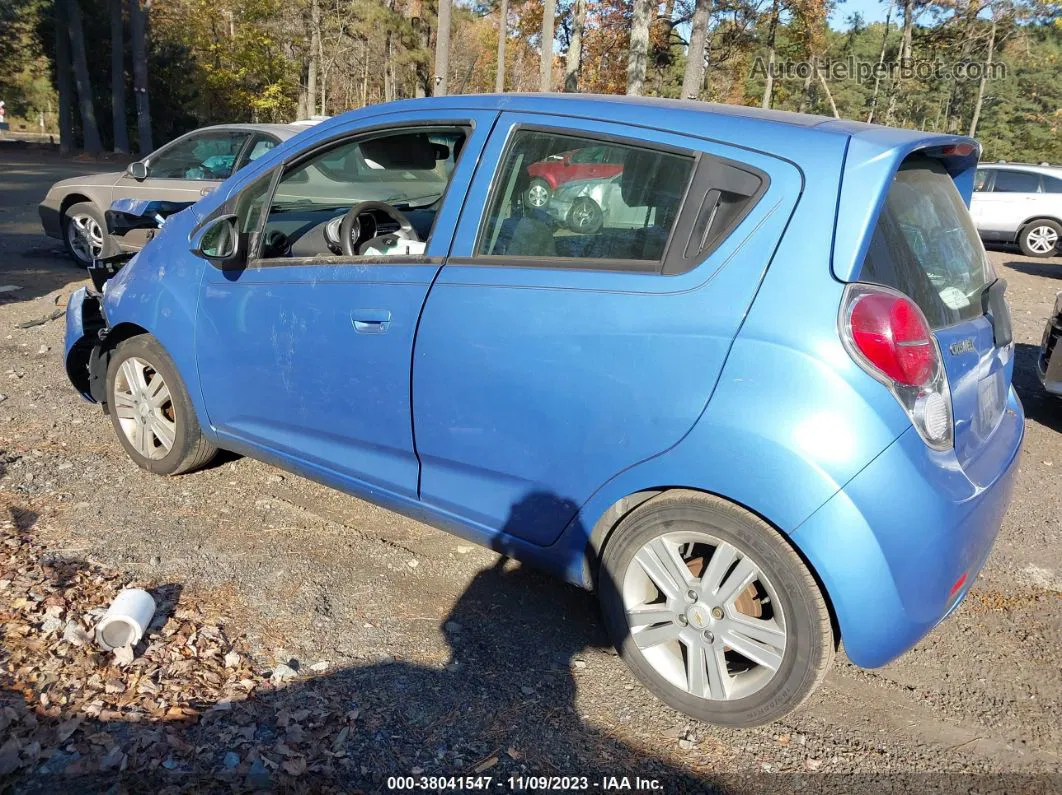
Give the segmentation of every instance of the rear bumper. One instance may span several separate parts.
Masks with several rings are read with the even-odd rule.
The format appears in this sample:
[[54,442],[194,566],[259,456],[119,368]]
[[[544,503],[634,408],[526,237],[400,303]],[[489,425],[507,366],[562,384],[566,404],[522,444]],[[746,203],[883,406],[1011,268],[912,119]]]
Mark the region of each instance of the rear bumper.
[[1058,395],[1062,395],[1062,353],[1056,354],[1057,343],[1062,335],[1062,325],[1058,316],[1052,316],[1047,322],[1043,335],[1037,362],[1037,369],[1040,380],[1046,391]]
[[963,599],[988,557],[1010,500],[1018,467],[1025,415],[1012,388],[1005,413],[987,448],[977,457],[977,475],[992,470],[995,479],[972,481],[953,454],[929,451],[913,428],[899,438],[791,535],[820,577],[832,603],[848,657],[859,666],[876,667],[888,663],[918,642]]

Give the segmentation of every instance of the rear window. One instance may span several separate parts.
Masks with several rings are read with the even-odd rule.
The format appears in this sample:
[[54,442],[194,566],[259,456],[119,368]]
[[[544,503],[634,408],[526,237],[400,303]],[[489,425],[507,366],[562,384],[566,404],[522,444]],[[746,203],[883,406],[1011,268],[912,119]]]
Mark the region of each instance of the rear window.
[[861,280],[881,284],[901,291],[917,303],[935,330],[983,315],[981,296],[984,289],[995,278],[969,214],[951,178],[938,162],[926,159],[907,162],[897,173],[890,188],[863,265]]

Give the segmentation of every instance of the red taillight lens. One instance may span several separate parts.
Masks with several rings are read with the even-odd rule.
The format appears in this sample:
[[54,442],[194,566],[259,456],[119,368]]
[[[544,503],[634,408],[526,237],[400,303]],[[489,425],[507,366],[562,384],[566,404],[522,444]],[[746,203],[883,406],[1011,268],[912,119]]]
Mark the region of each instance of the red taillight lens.
[[921,386],[927,384],[934,374],[936,366],[936,350],[932,341],[931,332],[920,310],[911,300],[903,296],[886,293],[868,293],[858,297],[851,309],[849,324],[852,341],[867,361],[893,381],[908,386]]

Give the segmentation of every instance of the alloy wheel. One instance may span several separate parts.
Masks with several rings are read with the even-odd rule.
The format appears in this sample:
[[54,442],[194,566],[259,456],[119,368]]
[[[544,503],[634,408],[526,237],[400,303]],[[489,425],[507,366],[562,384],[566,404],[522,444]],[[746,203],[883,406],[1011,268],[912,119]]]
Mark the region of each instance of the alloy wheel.
[[1051,253],[1056,247],[1059,241],[1059,236],[1057,231],[1052,227],[1045,225],[1039,225],[1029,231],[1026,238],[1029,249],[1039,254],[1045,255]]
[[703,532],[677,532],[661,535],[646,543],[632,559],[622,579],[621,593],[629,630],[639,651],[656,672],[673,685],[696,697],[717,701],[733,701],[756,693],[772,680],[783,662],[787,641],[785,617],[774,587],[757,563],[733,545]]
[[66,230],[67,240],[71,249],[80,260],[86,263],[90,263],[102,254],[104,242],[102,228],[93,216],[86,214],[80,214],[69,217]]
[[176,418],[171,393],[160,373],[148,362],[137,357],[130,357],[121,364],[115,377],[111,408],[115,413],[121,427],[131,445],[144,457],[150,459],[160,459],[167,455],[172,448],[176,437]]
[[549,190],[543,183],[535,183],[527,190],[527,198],[528,202],[532,207],[539,208],[545,207],[549,200]]

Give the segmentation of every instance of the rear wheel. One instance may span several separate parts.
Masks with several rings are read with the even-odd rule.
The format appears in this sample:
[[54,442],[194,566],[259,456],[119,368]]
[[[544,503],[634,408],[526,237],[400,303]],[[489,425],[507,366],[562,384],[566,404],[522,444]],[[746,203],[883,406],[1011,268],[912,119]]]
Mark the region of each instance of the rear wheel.
[[621,523],[607,543],[602,561],[599,591],[606,623],[619,652],[637,676],[660,699],[689,716],[711,723],[736,727],[760,725],[782,717],[799,706],[820,683],[833,659],[834,641],[828,609],[816,581],[795,551],[765,521],[718,497],[677,490],[663,494],[643,504]]
[[1048,219],[1039,219],[1029,223],[1021,232],[1018,240],[1022,253],[1031,257],[1050,257],[1059,252],[1059,243],[1062,238],[1062,225],[1055,221]]
[[116,434],[127,454],[141,467],[156,474],[175,475],[203,466],[216,454],[217,450],[203,435],[186,389],[170,357],[154,338],[145,334],[121,342],[112,355],[108,366],[107,381],[108,408]]
[[579,197],[572,204],[567,217],[567,224],[572,231],[583,234],[595,234],[602,228],[604,221],[602,208],[590,197]]
[[88,265],[103,253],[105,229],[103,216],[92,202],[80,202],[69,207],[61,216],[61,226],[63,234],[63,241],[68,253],[81,264]]

